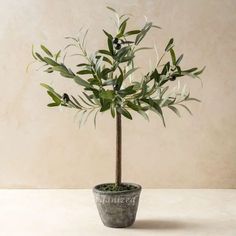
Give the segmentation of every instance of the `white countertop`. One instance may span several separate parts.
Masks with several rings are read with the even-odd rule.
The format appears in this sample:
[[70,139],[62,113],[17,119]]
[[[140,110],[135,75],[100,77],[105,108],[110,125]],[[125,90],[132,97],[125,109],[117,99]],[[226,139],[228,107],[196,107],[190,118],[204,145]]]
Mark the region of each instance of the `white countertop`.
[[136,222],[131,228],[121,229],[114,229],[105,227],[101,222],[97,211],[91,190],[63,190],[0,190],[0,236],[92,236],[98,235],[105,236],[140,235],[144,236],[148,235],[199,236],[205,235],[212,236],[236,236],[236,190],[194,189],[146,189],[142,190],[138,213],[137,214]]

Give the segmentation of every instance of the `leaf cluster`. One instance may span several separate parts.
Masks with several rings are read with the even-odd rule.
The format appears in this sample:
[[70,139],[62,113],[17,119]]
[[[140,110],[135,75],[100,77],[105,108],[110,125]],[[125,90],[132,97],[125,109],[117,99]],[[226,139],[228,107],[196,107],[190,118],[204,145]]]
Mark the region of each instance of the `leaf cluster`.
[[[140,29],[127,30],[127,24],[130,18],[126,15],[119,16],[117,12],[108,6],[108,9],[115,13],[117,21],[117,32],[113,35],[105,30],[103,30],[107,41],[107,47],[99,50],[90,55],[86,52],[86,38],[88,31],[81,37],[66,37],[73,42],[66,46],[65,50],[73,46],[80,52],[72,55],[79,56],[80,60],[75,69],[73,70],[65,64],[65,56],[61,59],[62,49],[54,53],[45,46],[41,44],[41,52],[36,52],[32,48],[32,54],[35,60],[42,64],[47,69],[43,70],[48,73],[58,73],[62,76],[73,81],[84,90],[78,96],[69,95],[66,93],[60,94],[47,84],[40,84],[47,89],[47,92],[53,101],[47,105],[50,107],[59,106],[76,109],[80,115],[80,124],[84,123],[94,111],[95,116],[94,120],[96,124],[96,117],[98,112],[110,111],[112,118],[118,113],[129,119],[132,119],[132,112],[138,113],[148,120],[148,111],[154,112],[160,116],[164,126],[165,122],[162,108],[167,107],[179,116],[181,116],[177,106],[183,107],[191,114],[189,108],[182,103],[189,101],[200,101],[192,98],[185,88],[176,87],[171,90],[169,84],[176,80],[181,80],[181,77],[188,76],[191,78],[198,78],[205,68],[201,69],[195,67],[187,69],[183,69],[181,65],[183,54],[177,56],[174,49],[174,38],[170,39],[166,46],[164,51],[155,68],[147,73],[138,81],[132,80],[133,74],[139,69],[135,65],[135,57],[138,52],[142,50],[150,49],[150,47],[138,47],[152,28],[161,28],[150,22],[145,22],[144,26]],[[161,64],[165,56],[168,56],[169,60],[163,64]]]

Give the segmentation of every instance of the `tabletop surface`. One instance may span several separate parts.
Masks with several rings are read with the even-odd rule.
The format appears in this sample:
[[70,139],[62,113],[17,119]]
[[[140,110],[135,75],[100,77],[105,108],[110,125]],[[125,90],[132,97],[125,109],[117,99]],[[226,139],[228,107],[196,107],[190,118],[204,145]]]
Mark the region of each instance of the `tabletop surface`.
[[101,222],[96,207],[92,191],[87,189],[66,189],[44,190],[5,190],[0,190],[0,235],[3,236],[67,236],[91,236],[100,235],[105,236],[140,235],[144,236],[148,235],[199,236],[205,235],[212,236],[236,236],[236,190],[228,189],[143,189],[141,195],[139,207],[135,224],[131,228],[120,229],[106,228]]

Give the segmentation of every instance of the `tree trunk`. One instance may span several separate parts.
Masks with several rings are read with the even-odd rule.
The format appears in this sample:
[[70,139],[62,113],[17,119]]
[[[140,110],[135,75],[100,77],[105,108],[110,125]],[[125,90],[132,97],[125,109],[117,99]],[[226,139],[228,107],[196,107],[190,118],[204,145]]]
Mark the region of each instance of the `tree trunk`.
[[121,166],[122,144],[122,127],[121,118],[121,114],[117,112],[116,117],[116,180],[115,182],[118,187],[121,183],[121,179],[122,171]]

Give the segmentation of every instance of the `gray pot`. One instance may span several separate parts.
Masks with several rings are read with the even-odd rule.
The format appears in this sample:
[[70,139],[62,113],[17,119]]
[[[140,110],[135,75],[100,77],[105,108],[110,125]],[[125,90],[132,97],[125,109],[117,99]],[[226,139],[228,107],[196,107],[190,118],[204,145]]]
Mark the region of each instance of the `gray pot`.
[[130,183],[122,183],[127,184],[137,187],[135,189],[122,191],[105,191],[99,190],[99,186],[104,185],[104,184],[97,185],[93,188],[93,192],[95,197],[95,201],[98,209],[99,214],[104,225],[109,227],[118,228],[122,228],[130,226],[134,223],[137,211],[140,193],[141,191],[141,186],[136,184]]

